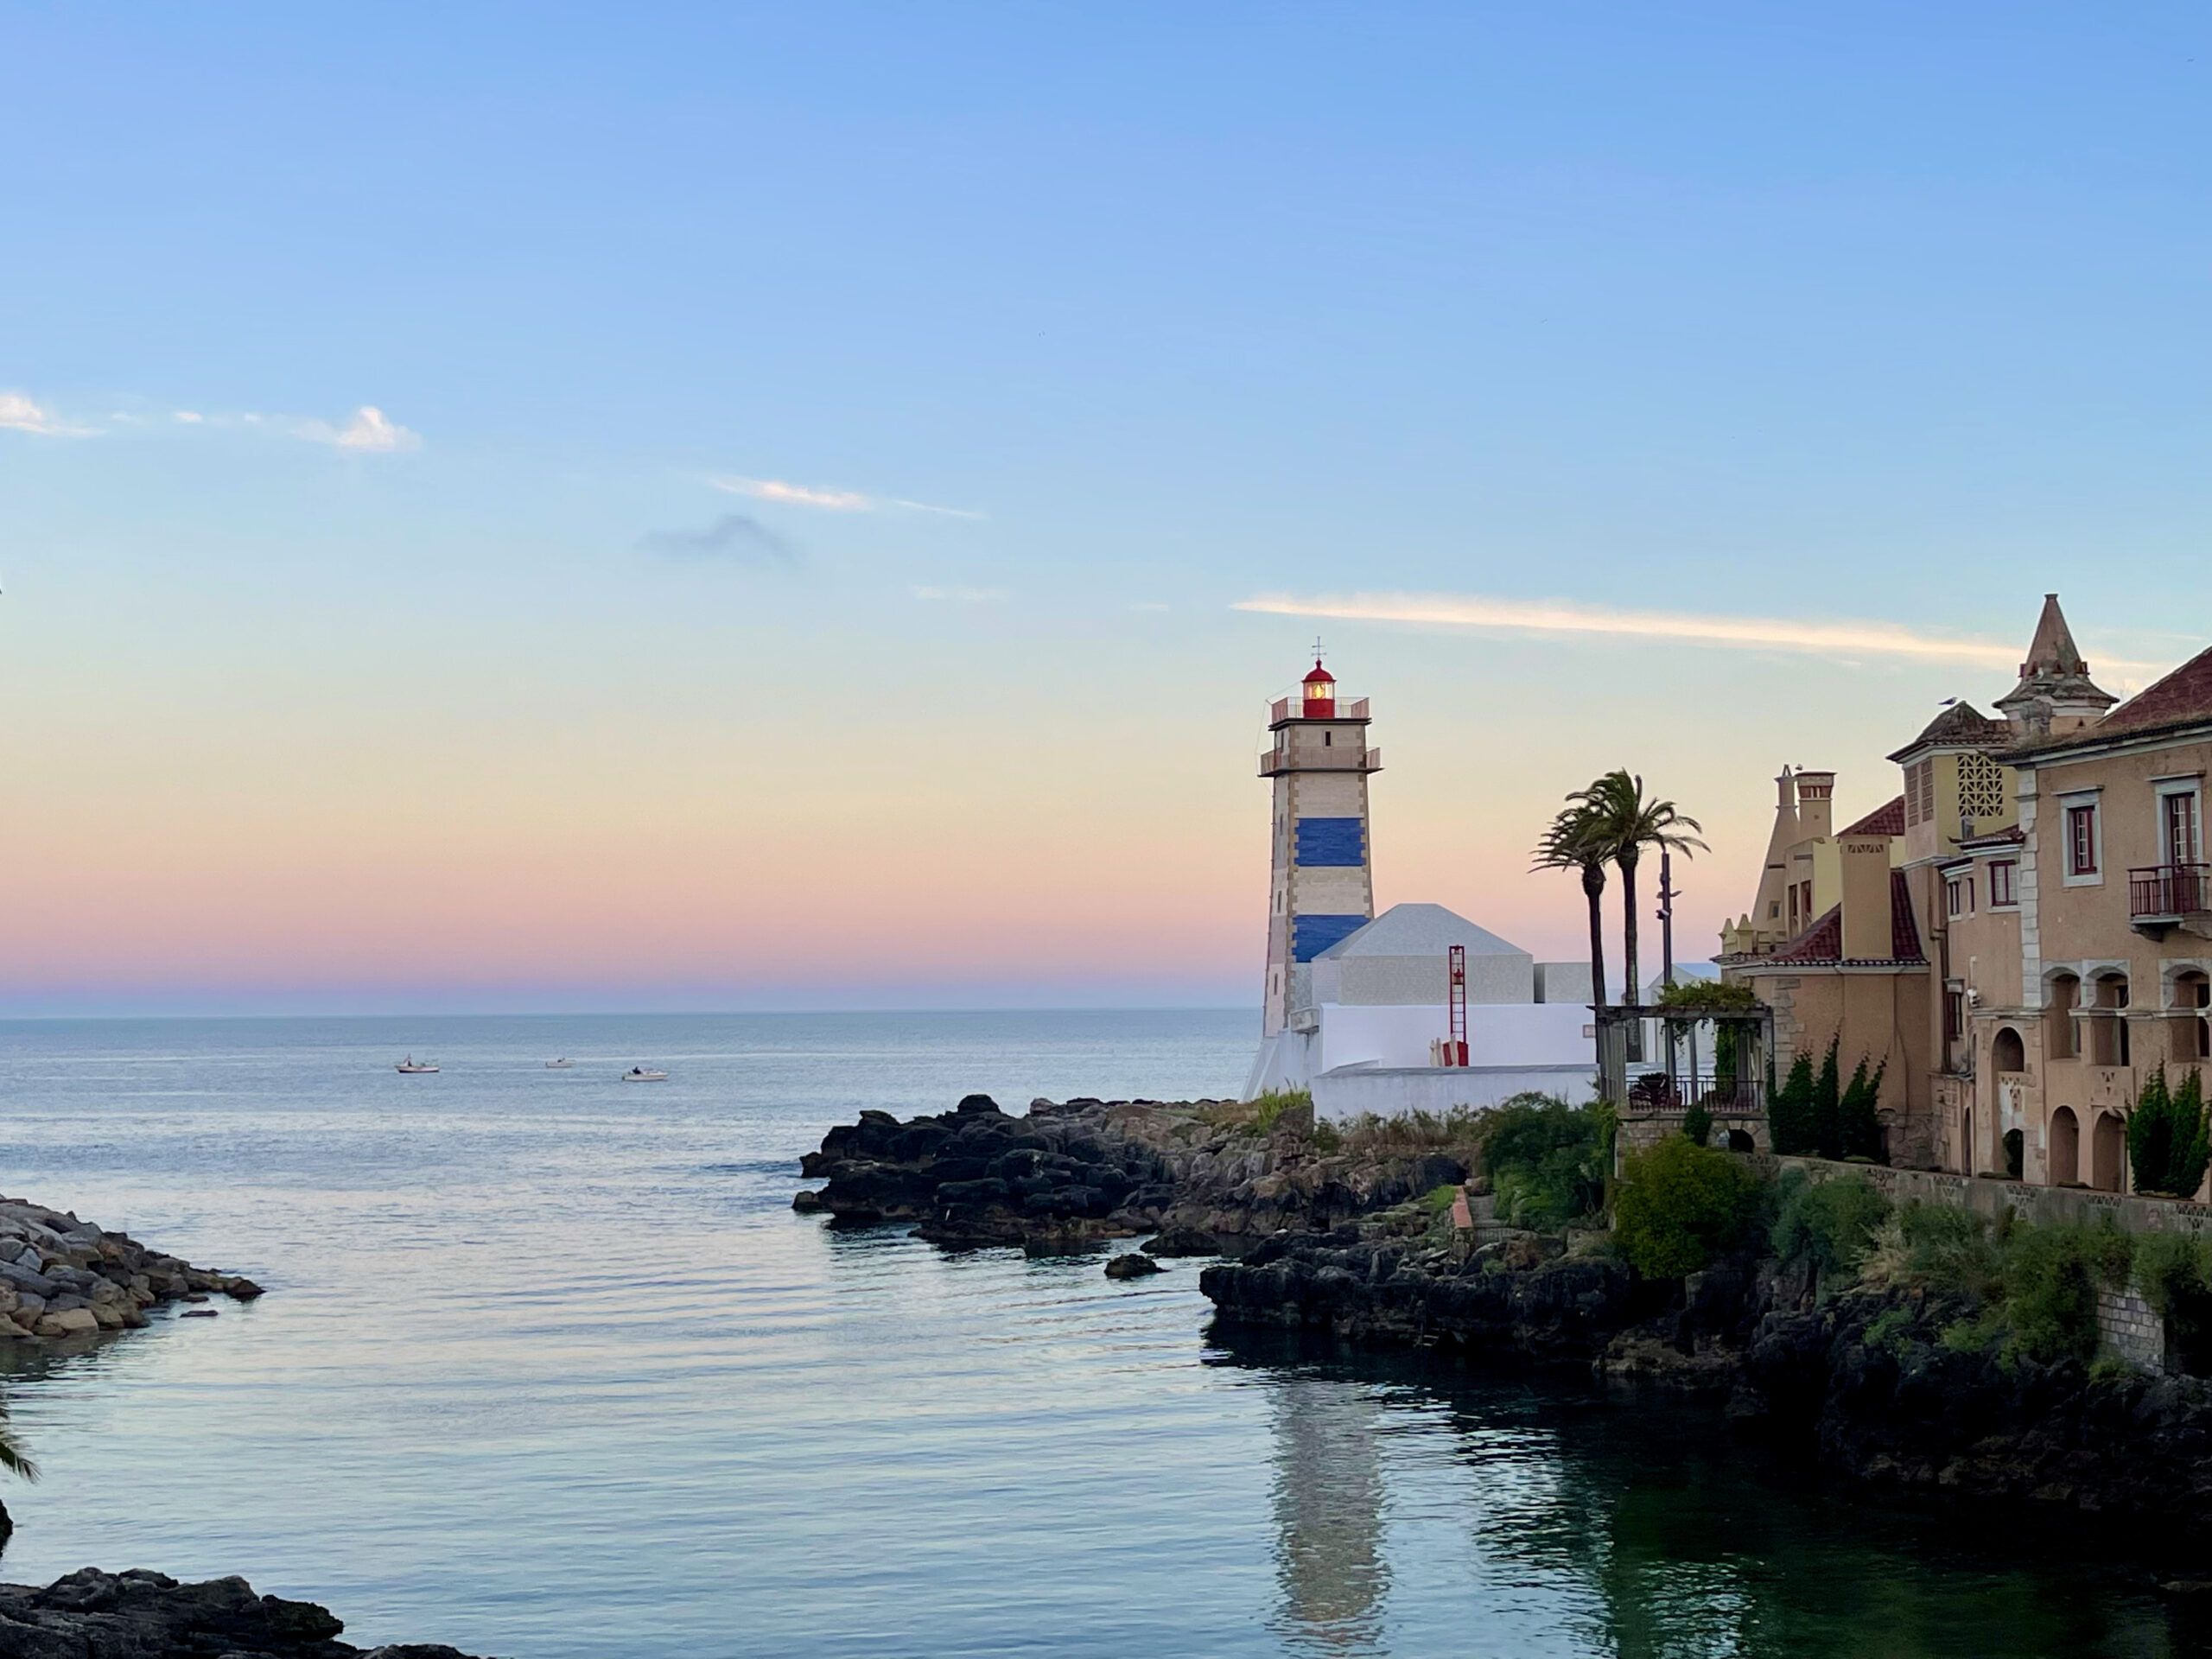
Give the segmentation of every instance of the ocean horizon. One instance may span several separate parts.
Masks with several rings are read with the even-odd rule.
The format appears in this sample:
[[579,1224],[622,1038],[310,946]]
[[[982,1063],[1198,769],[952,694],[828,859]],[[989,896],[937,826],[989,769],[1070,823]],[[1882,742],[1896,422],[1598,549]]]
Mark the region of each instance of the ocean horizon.
[[[328,1605],[359,1643],[429,1640],[519,1659],[715,1655],[2133,1655],[2177,1651],[2167,1612],[2123,1559],[1978,1537],[1935,1510],[1838,1495],[1807,1469],[1777,1465],[1695,1414],[1618,1406],[1585,1385],[1212,1332],[1195,1261],[1126,1285],[1104,1279],[1102,1253],[1056,1258],[929,1246],[899,1226],[846,1230],[790,1210],[800,1154],[863,1109],[936,1112],[978,1090],[1018,1113],[1033,1098],[1233,1094],[1255,1035],[1248,1010],[1037,1014],[445,1017],[427,1057],[415,1016],[0,1022],[0,1186],[264,1284],[262,1300],[65,1351],[0,1350],[15,1425],[46,1478],[0,1488],[17,1524],[0,1578],[40,1583],[87,1563],[251,1580],[257,1590]],[[1838,1580],[1884,1586],[1873,1600],[1826,1595]],[[398,1076],[410,1042],[440,1073]],[[640,1062],[668,1071],[667,1083],[620,1083]]]

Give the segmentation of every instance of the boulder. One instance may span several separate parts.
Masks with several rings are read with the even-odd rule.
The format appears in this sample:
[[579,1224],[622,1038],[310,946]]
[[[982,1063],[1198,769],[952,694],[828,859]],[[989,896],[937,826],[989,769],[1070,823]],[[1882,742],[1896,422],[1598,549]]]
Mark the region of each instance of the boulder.
[[1165,1270],[1151,1255],[1133,1252],[1115,1256],[1105,1264],[1104,1272],[1108,1279],[1128,1280],[1161,1273]]
[[[344,1623],[317,1605],[256,1594],[245,1580],[236,1577],[190,1585],[144,1570],[113,1574],[86,1567],[44,1587],[0,1585],[0,1654],[31,1659],[153,1659],[153,1656],[223,1656],[225,1659],[363,1659],[363,1650],[337,1640]],[[467,1659],[449,1647],[404,1644],[369,1650],[369,1659]]]
[[1166,1229],[1141,1247],[1143,1250],[1155,1256],[1179,1257],[1216,1255],[1221,1253],[1214,1236],[1192,1227],[1179,1226]]
[[64,1337],[93,1332],[99,1328],[99,1322],[92,1309],[86,1306],[40,1314],[34,1329],[36,1335],[49,1337]]
[[794,1211],[804,1213],[815,1213],[822,1211],[827,1207],[820,1192],[815,1190],[803,1189],[793,1195],[791,1206]]

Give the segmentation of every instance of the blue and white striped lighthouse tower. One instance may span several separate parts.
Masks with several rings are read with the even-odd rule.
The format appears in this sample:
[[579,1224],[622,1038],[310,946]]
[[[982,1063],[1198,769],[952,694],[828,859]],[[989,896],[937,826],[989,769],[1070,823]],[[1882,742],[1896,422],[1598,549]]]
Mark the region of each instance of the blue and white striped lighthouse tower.
[[1368,778],[1381,768],[1381,753],[1367,743],[1370,713],[1366,698],[1343,702],[1318,655],[1297,696],[1278,699],[1271,709],[1272,747],[1260,758],[1260,776],[1271,779],[1274,793],[1272,871],[1262,1050],[1249,1091],[1305,1081],[1304,1057],[1313,1003],[1310,965],[1313,957],[1374,918]]

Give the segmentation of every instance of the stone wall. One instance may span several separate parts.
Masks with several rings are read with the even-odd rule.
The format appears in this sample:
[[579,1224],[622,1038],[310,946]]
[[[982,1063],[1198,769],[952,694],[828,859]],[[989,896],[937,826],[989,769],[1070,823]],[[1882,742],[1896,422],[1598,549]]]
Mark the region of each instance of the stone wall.
[[2040,1225],[2093,1223],[2105,1217],[2127,1233],[2178,1232],[2212,1238],[2212,1205],[2074,1188],[2056,1188],[1991,1178],[1837,1162],[1815,1158],[1760,1156],[1753,1165],[1770,1178],[1787,1168],[1799,1168],[1816,1181],[1853,1173],[1865,1177],[1894,1202],[1910,1200],[1953,1205],[1996,1219],[2009,1207],[2022,1222]]
[[2097,1316],[2100,1335],[2106,1347],[2140,1371],[2162,1374],[2166,1369],[2168,1340],[2164,1322],[2133,1287],[2124,1290],[2101,1289],[2098,1294]]

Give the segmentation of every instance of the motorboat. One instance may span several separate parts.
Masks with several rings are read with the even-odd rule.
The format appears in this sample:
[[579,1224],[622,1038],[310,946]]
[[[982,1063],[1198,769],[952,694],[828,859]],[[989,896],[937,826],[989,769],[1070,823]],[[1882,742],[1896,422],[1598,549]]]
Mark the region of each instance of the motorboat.
[[653,1082],[667,1080],[669,1075],[666,1071],[638,1065],[622,1074],[621,1080],[626,1082]]
[[566,1058],[560,1058],[544,1062],[544,1069],[552,1070],[562,1070],[573,1069],[574,1061]]
[[441,1068],[434,1062],[416,1062],[410,1054],[396,1066],[398,1073],[412,1075],[437,1073]]

